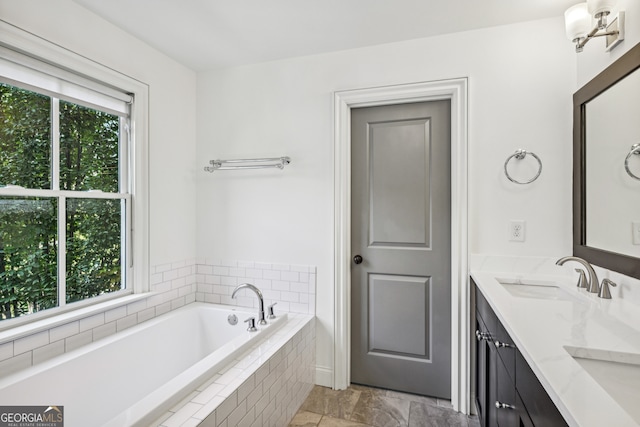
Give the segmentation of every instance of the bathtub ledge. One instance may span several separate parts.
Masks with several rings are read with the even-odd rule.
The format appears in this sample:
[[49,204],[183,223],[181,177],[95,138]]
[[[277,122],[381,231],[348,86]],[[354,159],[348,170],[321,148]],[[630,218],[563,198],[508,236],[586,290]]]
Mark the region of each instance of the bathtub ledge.
[[[155,292],[147,292],[145,293],[133,294],[115,298],[102,302],[79,308],[69,308],[64,311],[58,311],[53,314],[40,316],[37,313],[29,316],[36,316],[40,319],[30,319],[28,317],[14,319],[24,321],[3,326],[5,329],[0,328],[0,345],[6,342],[12,341],[47,330],[84,318],[124,306],[153,296]],[[45,310],[41,313],[45,314]]]

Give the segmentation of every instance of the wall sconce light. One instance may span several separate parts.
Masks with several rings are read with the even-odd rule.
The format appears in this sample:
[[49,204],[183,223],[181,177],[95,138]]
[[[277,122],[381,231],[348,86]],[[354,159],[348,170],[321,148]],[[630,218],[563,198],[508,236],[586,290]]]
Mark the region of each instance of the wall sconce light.
[[[587,2],[576,4],[565,11],[565,26],[567,37],[576,45],[576,52],[582,52],[584,47],[588,41],[595,37],[606,36],[606,51],[609,51],[619,44],[624,38],[624,12],[620,11],[608,24],[608,17],[615,5],[615,0],[587,0]],[[594,28],[592,20],[592,16],[597,22]]]

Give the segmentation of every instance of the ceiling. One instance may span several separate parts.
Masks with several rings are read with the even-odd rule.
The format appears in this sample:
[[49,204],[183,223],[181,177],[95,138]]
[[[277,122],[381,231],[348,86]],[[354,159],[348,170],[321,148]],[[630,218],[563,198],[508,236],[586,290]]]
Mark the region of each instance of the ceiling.
[[368,46],[538,19],[562,16],[564,10],[579,0],[277,0],[74,0],[74,1],[190,68],[199,71]]

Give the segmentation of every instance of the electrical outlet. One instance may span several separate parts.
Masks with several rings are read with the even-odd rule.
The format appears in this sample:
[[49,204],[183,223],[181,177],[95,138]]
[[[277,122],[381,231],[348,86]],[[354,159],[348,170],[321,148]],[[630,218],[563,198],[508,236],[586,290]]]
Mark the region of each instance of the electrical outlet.
[[640,245],[640,221],[636,221],[632,222],[632,241],[633,245]]
[[512,220],[509,224],[509,241],[525,242],[525,227],[526,223],[522,220]]

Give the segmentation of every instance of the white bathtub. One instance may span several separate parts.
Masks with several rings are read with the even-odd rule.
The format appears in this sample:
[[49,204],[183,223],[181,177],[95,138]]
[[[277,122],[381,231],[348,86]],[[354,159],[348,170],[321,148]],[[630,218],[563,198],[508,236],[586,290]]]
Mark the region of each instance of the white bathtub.
[[[254,310],[242,309],[236,310],[228,306],[194,303],[184,307],[4,378],[0,382],[0,405],[64,405],[65,427],[110,426],[118,427],[149,424],[235,358],[269,336],[286,322],[286,314],[280,316],[258,332],[247,332],[244,320],[257,314]],[[236,314],[239,323],[232,327],[227,320],[228,314]]]

